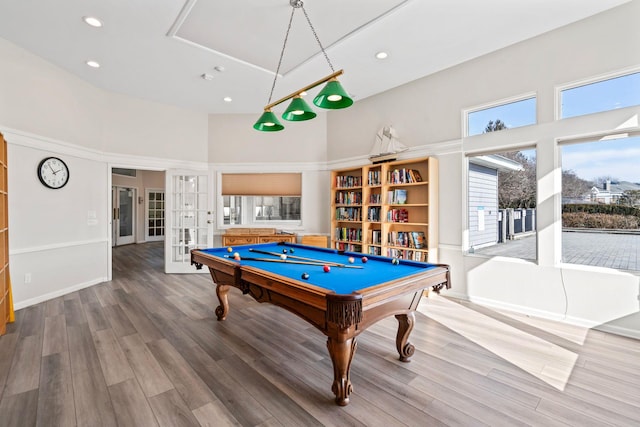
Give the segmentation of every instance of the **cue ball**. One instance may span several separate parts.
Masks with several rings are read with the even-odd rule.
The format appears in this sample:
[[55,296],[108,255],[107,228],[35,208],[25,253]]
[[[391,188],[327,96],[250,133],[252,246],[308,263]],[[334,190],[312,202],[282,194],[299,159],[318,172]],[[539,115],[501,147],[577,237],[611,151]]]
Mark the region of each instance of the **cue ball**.
[[323,267],[323,271],[327,273],[330,272],[330,266],[328,265],[324,265]]
[[355,260],[354,257],[349,257],[348,260],[349,263],[354,263]]
[[368,260],[368,259],[366,256],[361,258],[362,263],[366,263]]
[[301,277],[303,278],[301,279],[308,280],[309,278],[309,274],[305,272],[306,273],[303,273]]
[[285,260],[287,259],[287,255],[286,254],[282,254],[281,256],[280,254],[280,258],[281,260]]
[[234,256],[234,260],[240,260],[241,258],[239,253],[235,253]]
[[398,258],[393,258],[392,260],[392,264],[394,265],[398,265],[400,263]]
[[231,253],[233,250],[233,248],[232,247],[228,247],[227,250],[227,252]]
[[283,249],[282,251],[284,255],[285,254],[288,252],[287,249]]

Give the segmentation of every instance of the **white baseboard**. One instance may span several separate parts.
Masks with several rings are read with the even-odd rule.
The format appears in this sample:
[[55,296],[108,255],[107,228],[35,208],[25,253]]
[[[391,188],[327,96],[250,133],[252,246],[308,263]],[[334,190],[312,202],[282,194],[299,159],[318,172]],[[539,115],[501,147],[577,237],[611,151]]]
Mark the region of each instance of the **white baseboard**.
[[21,301],[14,304],[14,309],[17,310],[41,303],[79,290],[104,282],[109,280],[106,278],[97,278],[89,281],[78,284],[62,289],[49,293],[37,296],[37,297]]
[[564,313],[558,313],[535,309],[529,307],[506,303],[499,301],[478,297],[470,297],[469,295],[448,291],[442,291],[443,296],[451,297],[457,299],[468,301],[490,308],[509,311],[516,313],[559,322],[590,329],[596,329],[600,331],[637,339],[640,339],[640,331],[613,325],[604,324],[586,319],[569,316],[565,316]]

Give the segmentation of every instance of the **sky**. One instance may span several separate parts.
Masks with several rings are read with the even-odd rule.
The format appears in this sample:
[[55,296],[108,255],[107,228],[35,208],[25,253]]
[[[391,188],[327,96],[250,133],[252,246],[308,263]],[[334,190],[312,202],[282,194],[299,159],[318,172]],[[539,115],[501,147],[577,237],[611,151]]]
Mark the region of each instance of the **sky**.
[[[591,180],[601,177],[609,177],[616,180],[640,183],[640,136],[620,139],[563,145],[561,149],[562,170],[572,170],[582,179]],[[640,104],[640,71],[619,77],[573,88],[562,91],[562,118],[566,118],[616,109]],[[510,128],[536,124],[536,98],[530,98],[512,103],[470,113],[468,117],[469,135],[482,134],[488,122],[499,118]]]

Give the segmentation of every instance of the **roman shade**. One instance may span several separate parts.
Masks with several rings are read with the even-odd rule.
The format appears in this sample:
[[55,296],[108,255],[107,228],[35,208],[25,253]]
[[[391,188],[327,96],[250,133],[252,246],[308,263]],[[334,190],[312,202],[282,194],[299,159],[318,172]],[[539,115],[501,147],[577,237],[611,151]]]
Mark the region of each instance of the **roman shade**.
[[301,196],[301,173],[228,173],[222,175],[222,196]]

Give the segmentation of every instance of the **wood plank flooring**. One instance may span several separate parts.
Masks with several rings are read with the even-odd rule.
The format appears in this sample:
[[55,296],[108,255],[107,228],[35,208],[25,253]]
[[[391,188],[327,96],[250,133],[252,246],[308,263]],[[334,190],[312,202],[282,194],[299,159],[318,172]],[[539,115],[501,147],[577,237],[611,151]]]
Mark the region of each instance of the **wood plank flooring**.
[[523,426],[640,426],[640,341],[554,322],[500,312],[466,302],[439,297],[423,299],[410,340],[417,347],[411,363],[400,363],[395,348],[395,318],[381,321],[361,335],[351,371],[354,390],[348,407],[335,406],[331,392],[332,368],[323,334],[283,309],[257,302],[233,289],[230,294],[231,313],[225,322],[215,321],[216,293],[209,275],[164,275],[161,242],[115,248],[113,252],[114,280],[18,311],[5,336],[0,337],[0,426],[343,426]]

